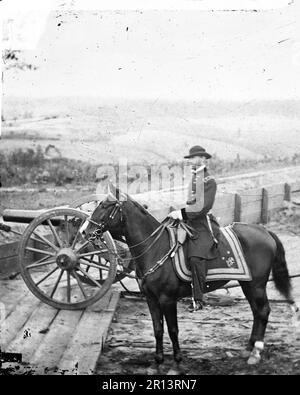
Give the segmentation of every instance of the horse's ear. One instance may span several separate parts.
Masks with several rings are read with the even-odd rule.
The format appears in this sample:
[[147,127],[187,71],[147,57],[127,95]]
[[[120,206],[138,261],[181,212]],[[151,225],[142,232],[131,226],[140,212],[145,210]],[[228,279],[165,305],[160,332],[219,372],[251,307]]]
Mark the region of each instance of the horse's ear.
[[120,200],[122,201],[127,200],[127,195],[124,193],[118,188],[110,181],[108,183],[108,190],[109,196],[113,196],[114,198],[114,200]]
[[118,196],[118,191],[115,185],[109,180],[108,183],[108,196],[109,200],[118,200],[117,194]]

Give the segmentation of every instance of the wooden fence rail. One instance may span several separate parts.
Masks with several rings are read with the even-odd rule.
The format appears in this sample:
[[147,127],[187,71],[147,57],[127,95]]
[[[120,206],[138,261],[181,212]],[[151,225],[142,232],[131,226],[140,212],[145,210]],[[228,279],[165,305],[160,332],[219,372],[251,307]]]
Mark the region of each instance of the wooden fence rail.
[[[265,224],[269,221],[271,215],[283,207],[283,201],[292,201],[294,196],[298,193],[300,194],[300,181],[290,183],[280,183],[269,185],[259,188],[245,190],[237,193],[219,192],[217,194],[213,210],[213,214],[219,219],[221,225],[224,226],[234,222],[262,223]],[[160,221],[167,216],[171,209],[183,207],[184,203],[184,198],[171,207],[157,208],[153,208],[149,207],[150,210]]]

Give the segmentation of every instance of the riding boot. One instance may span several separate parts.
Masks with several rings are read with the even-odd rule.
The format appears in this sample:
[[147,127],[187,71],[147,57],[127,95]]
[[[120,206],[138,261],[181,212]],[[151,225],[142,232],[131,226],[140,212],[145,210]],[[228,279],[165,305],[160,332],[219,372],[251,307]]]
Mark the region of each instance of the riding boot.
[[190,264],[192,275],[192,281],[193,297],[195,305],[190,306],[190,310],[197,310],[202,309],[204,304],[203,300],[203,296],[205,292],[206,281],[207,269],[207,265],[205,260],[198,257],[190,257]]

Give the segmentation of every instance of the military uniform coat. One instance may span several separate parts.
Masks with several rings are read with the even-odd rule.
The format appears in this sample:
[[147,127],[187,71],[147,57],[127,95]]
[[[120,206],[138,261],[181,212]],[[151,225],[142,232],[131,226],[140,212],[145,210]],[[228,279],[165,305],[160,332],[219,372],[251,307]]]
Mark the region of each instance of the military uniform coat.
[[211,176],[209,174],[206,168],[201,167],[201,168],[192,170],[192,179],[189,186],[188,195],[188,199],[185,207],[181,210],[183,218],[196,231],[193,237],[189,238],[188,243],[188,257],[194,256],[209,260],[215,259],[217,255],[217,247],[208,222],[207,215],[209,215],[213,233],[216,239],[218,239],[219,233],[219,224],[213,215],[209,213],[214,204],[217,187],[215,179]]

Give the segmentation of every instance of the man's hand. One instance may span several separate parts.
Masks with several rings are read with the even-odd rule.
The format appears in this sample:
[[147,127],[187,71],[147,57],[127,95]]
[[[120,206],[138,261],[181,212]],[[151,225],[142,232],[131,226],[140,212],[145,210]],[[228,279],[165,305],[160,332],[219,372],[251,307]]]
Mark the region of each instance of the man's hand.
[[175,220],[180,219],[178,220],[183,220],[183,219],[182,215],[181,210],[177,210],[170,212],[168,215],[168,217],[173,219]]

